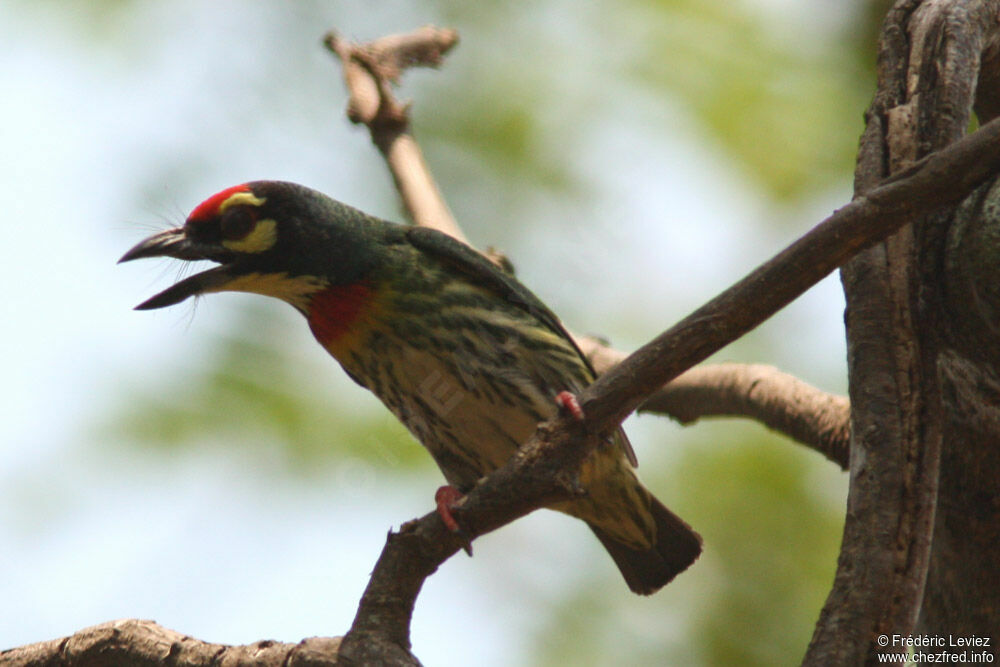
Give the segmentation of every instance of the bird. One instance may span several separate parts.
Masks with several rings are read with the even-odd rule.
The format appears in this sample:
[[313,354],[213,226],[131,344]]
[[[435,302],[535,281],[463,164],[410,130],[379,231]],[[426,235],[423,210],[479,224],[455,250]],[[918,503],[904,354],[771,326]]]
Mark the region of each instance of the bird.
[[[381,220],[305,186],[283,181],[253,181],[223,189],[196,206],[181,226],[156,233],[127,250],[118,263],[153,257],[168,257],[186,261],[209,260],[218,265],[183,279],[135,307],[140,311],[176,305],[190,297],[225,291],[250,292],[283,300],[304,315],[313,335],[355,383],[375,394],[429,452],[448,482],[436,496],[439,511],[449,530],[461,531],[450,510],[486,475],[505,464],[541,423],[565,408],[579,415],[575,395],[596,379],[594,368],[553,312],[508,272],[471,247],[437,230]],[[585,458],[578,475],[583,495],[551,507],[584,521],[604,546],[633,592],[647,596],[660,589],[699,558],[702,538],[644,487],[635,473],[636,457],[624,432],[620,427]]]

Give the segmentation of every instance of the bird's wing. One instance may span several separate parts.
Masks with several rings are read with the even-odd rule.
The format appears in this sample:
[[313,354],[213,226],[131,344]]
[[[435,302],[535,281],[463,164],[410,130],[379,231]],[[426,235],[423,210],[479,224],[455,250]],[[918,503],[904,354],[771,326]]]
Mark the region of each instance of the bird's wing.
[[[479,252],[446,234],[430,228],[413,226],[405,228],[405,237],[410,244],[461,272],[475,283],[491,291],[535,317],[551,330],[569,342],[593,378],[597,375],[591,363],[581,350],[555,314],[530,291],[512,276],[499,268]],[[637,460],[632,446],[623,430],[619,427],[615,435],[615,439],[632,465],[637,467]]]

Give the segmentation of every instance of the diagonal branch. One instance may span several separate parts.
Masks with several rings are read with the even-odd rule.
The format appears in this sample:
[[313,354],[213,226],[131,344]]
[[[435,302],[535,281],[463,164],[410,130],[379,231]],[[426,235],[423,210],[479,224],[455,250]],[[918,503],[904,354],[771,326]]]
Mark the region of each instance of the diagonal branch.
[[387,161],[397,189],[410,218],[415,224],[438,229],[462,241],[467,242],[430,174],[422,153],[410,130],[409,105],[402,104],[393,96],[392,87],[406,68],[416,66],[437,66],[443,57],[458,41],[457,31],[428,26],[409,33],[384,37],[365,44],[355,44],[344,41],[331,31],[324,38],[325,45],[341,59],[345,83],[350,95],[347,113],[350,120],[367,126],[373,142]]
[[[955,266],[971,261],[984,248],[988,263],[968,277],[974,281],[972,304],[979,300],[979,285],[992,285],[988,267],[995,265],[995,247],[982,236],[962,237],[967,227],[995,234],[995,203],[984,199],[986,188],[961,204],[927,216],[844,266],[841,275],[847,302],[848,369],[854,409],[850,490],[837,574],[802,664],[874,664],[885,657],[881,636],[990,635],[999,627],[998,563],[992,546],[998,543],[1000,516],[984,498],[996,498],[998,471],[994,341],[995,319],[978,320]],[[863,193],[923,155],[954,142],[964,143],[973,107],[983,124],[999,110],[996,88],[999,0],[897,0],[887,15],[879,37],[878,86],[868,110],[855,173],[855,192]]]
[[837,211],[769,261],[625,359],[582,393],[581,404],[588,415],[588,427],[601,434],[616,426],[648,396],[674,377],[762,323],[859,251],[882,240],[907,223],[937,209],[958,203],[980,184],[1000,170],[1000,121],[993,121],[976,132],[919,161]]
[[[571,497],[575,492],[572,473],[600,438],[596,435],[609,432],[649,396],[685,370],[760,324],[857,252],[881,240],[925,212],[957,202],[1000,167],[1000,125],[990,124],[966,139],[911,166],[838,211],[776,257],[601,376],[580,397],[586,416],[582,424],[564,416],[543,425],[505,466],[491,474],[467,496],[459,512],[466,534],[474,538],[552,502]],[[435,512],[404,526],[398,535],[391,533],[360,604],[352,629],[344,638],[343,653],[360,662],[374,657],[385,645],[409,649],[409,619],[423,580],[462,545],[446,530]],[[407,171],[398,168],[383,149],[397,183],[408,181]],[[435,220],[423,221],[413,213],[416,222],[443,229]],[[388,91],[384,81],[375,85],[375,90]],[[420,178],[433,184],[428,173]]]
[[[410,217],[416,225],[434,228],[468,243],[458,224],[451,215],[409,129],[409,106],[398,103],[391,89],[408,66],[436,66],[458,38],[454,31],[425,27],[406,34],[383,37],[369,43],[355,44],[343,41],[332,31],[325,37],[326,46],[340,58],[349,95],[347,114],[352,122],[365,124],[384,156]],[[734,363],[721,368],[690,373],[658,393],[659,399],[646,407],[650,411],[666,414],[686,424],[700,417],[726,415],[751,417],[826,456],[846,469],[849,426],[849,405],[840,397],[826,394],[775,370],[764,374],[758,366],[743,368]],[[591,338],[576,336],[577,342],[600,374],[627,356]],[[502,266],[506,258],[493,250],[486,255]]]
[[[622,361],[582,392],[579,398],[586,414],[582,422],[565,415],[543,424],[508,463],[487,477],[467,495],[458,515],[467,535],[474,538],[555,501],[570,498],[576,492],[572,473],[599,441],[656,390],[688,368],[750,331],[859,251],[878,242],[924,213],[959,202],[977,185],[1000,170],[1000,124],[1000,119],[924,159],[843,207],[762,266]],[[437,513],[430,513],[390,536],[363,597],[352,630],[345,636],[342,651],[362,656],[366,647],[381,639],[409,647],[409,618],[423,579],[461,547],[461,539],[447,532]]]

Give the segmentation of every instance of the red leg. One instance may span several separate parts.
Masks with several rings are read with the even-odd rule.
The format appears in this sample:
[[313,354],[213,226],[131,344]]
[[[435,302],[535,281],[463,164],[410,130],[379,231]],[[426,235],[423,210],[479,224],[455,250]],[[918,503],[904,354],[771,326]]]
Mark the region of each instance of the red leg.
[[435,501],[437,506],[437,510],[447,528],[452,532],[460,532],[460,527],[451,512],[452,507],[463,497],[462,493],[452,486],[447,485],[439,488],[435,494]]
[[556,395],[555,400],[556,404],[563,410],[567,411],[572,417],[578,421],[583,421],[584,417],[584,412],[578,401],[576,396],[571,392],[567,391],[563,391]]
[[434,495],[438,513],[447,529],[461,538],[463,550],[471,557],[472,553],[471,542],[463,535],[459,525],[451,511],[455,504],[464,497],[460,491],[453,486],[447,485],[439,488]]

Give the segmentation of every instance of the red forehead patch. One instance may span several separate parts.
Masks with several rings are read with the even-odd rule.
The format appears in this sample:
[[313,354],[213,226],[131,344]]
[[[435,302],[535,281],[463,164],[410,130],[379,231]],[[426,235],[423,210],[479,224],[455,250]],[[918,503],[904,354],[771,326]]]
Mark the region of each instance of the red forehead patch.
[[240,184],[226,189],[211,196],[196,207],[188,216],[188,220],[205,220],[215,216],[220,205],[235,193],[244,192],[250,192],[249,184]]

